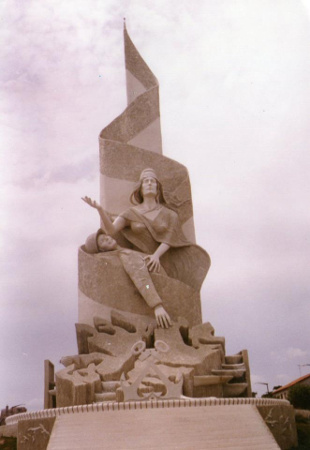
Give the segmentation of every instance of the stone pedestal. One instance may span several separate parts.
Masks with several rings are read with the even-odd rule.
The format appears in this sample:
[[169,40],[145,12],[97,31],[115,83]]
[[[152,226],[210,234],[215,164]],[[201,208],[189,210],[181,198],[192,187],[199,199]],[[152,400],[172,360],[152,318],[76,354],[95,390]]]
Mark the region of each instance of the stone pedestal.
[[[11,425],[18,423],[18,450],[32,450],[36,448],[43,450],[64,450],[107,449],[111,450],[150,449],[204,449],[265,450],[288,449],[297,444],[292,408],[286,400],[238,398],[230,399],[198,399],[185,398],[174,400],[127,402],[106,402],[99,404],[60,408],[16,415],[7,419]],[[284,414],[286,423],[280,421]]]

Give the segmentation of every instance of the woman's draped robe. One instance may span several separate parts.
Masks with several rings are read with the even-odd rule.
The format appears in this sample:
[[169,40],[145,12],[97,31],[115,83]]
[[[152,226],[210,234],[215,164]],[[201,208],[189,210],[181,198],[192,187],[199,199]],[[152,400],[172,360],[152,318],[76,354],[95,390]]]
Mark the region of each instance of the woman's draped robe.
[[120,215],[131,224],[121,232],[125,237],[134,247],[134,249],[147,254],[153,254],[162,242],[170,246],[169,250],[161,256],[160,262],[169,277],[177,279],[190,286],[196,291],[200,291],[201,286],[210,266],[210,258],[207,252],[197,245],[193,244],[186,239],[181,228],[177,213],[163,205],[159,205],[158,209],[154,210],[149,213],[141,213],[133,206]]

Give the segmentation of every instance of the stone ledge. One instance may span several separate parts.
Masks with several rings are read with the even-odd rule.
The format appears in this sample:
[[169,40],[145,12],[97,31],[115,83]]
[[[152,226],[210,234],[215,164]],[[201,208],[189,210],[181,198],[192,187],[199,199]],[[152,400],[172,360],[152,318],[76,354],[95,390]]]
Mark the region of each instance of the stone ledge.
[[5,420],[7,425],[13,425],[17,423],[21,420],[25,420],[47,418],[55,417],[66,414],[74,414],[79,413],[126,410],[172,408],[192,407],[215,406],[251,405],[258,406],[290,406],[290,403],[286,400],[275,399],[235,398],[181,398],[183,399],[159,400],[141,401],[119,402],[106,402],[91,404],[42,410],[17,414],[9,417]]
[[[18,431],[17,422],[15,422],[11,425],[4,425],[0,426],[0,437],[17,437]],[[7,418],[6,419],[7,421]]]

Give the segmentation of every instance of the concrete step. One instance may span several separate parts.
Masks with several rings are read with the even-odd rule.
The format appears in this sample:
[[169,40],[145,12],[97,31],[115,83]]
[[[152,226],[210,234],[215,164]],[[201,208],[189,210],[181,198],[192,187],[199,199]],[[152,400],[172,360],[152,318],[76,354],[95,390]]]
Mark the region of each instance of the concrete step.
[[236,355],[225,356],[225,363],[230,364],[236,364],[244,362],[241,354],[238,354]]
[[246,369],[242,368],[244,369],[214,369],[212,370],[212,374],[221,376],[230,375],[236,378],[241,378],[246,373]]
[[194,376],[194,386],[205,386],[217,384],[224,384],[232,380],[234,376],[226,376],[208,375],[205,375],[201,376]]
[[248,386],[247,383],[230,383],[232,384],[227,384],[223,386],[223,396],[226,397],[230,398],[231,397],[236,397],[240,396],[246,392]]
[[136,409],[89,412],[74,414],[65,414],[57,416],[51,435],[47,450],[100,450],[104,449],[113,450],[159,450],[170,450],[174,449],[183,450],[193,449],[198,450],[206,449],[211,450],[279,450],[278,446],[255,406],[251,405],[225,405],[220,406],[180,407]]
[[101,393],[95,393],[95,400],[96,404],[98,402],[111,401],[115,401],[116,399],[116,393],[114,392],[105,392]]
[[118,381],[104,381],[100,384],[102,385],[103,392],[115,392],[117,388],[121,387],[120,386],[120,382]]
[[244,363],[232,364],[223,363],[222,365],[222,369],[245,369],[245,367]]

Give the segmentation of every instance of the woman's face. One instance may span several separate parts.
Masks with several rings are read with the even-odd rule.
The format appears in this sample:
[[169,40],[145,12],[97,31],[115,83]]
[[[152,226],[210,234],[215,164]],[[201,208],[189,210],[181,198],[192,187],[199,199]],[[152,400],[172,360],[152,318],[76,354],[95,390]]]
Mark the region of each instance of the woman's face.
[[151,196],[155,197],[157,195],[158,189],[157,180],[154,178],[150,176],[149,177],[145,177],[142,181],[141,187],[141,191],[143,198],[147,196]]

